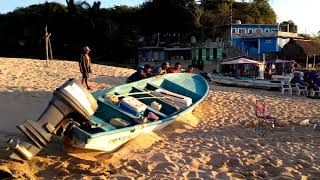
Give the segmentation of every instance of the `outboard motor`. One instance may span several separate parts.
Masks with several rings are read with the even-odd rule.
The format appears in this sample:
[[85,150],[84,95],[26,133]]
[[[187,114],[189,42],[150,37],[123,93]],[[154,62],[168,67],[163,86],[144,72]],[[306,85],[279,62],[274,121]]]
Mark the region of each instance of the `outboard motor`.
[[10,158],[18,160],[22,160],[23,159],[28,160],[32,159],[35,155],[41,151],[41,149],[47,145],[55,134],[60,134],[64,132],[70,124],[77,123],[71,120],[74,116],[79,123],[89,123],[92,116],[98,107],[97,102],[91,94],[79,81],[74,79],[71,79],[66,82],[60,87],[55,90],[49,104],[37,121],[27,121],[17,127],[30,139],[31,143],[22,142],[18,139],[10,139],[8,142],[8,148],[14,152],[10,156]]

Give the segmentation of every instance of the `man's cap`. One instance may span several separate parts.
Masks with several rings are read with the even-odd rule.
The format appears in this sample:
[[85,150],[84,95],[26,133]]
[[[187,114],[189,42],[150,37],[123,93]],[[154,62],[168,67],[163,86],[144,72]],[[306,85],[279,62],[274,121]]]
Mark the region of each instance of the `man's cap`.
[[166,61],[162,63],[162,66],[170,66],[169,62]]
[[84,49],[82,50],[87,51],[91,51],[89,47],[87,46],[86,46],[82,48]]

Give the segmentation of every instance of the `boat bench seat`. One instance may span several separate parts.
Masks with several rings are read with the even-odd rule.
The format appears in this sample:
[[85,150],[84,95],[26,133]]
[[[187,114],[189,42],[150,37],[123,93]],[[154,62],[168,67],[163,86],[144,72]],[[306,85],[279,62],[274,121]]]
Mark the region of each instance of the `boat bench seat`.
[[[177,102],[176,103],[172,103],[177,107],[182,108],[186,108],[191,105],[192,105],[192,103],[197,101],[202,98],[197,94],[189,90],[184,87],[179,86],[179,85],[172,82],[166,79],[161,87],[156,85],[152,83],[147,83],[146,89],[157,90],[157,89],[162,90],[168,91],[174,94],[175,92],[177,94],[177,98],[175,98],[172,100]],[[179,96],[183,97],[181,99],[183,100],[180,100]],[[172,95],[174,96],[176,95]]]
[[147,110],[148,110],[154,113],[163,117],[163,118],[167,118],[168,116],[157,110],[149,106],[147,106]]
[[[104,103],[106,105],[113,108],[114,109],[131,118],[136,118],[136,116],[134,116],[134,115],[124,111],[120,111],[118,107],[119,106],[115,106],[117,105],[110,103],[112,102],[107,102],[104,98],[100,97],[96,100],[98,100],[98,102]],[[118,94],[117,92],[116,94]]]
[[146,88],[150,90],[163,89],[163,88],[159,86],[152,83],[147,83]]
[[[163,84],[167,87],[161,87],[152,83],[147,83],[146,89],[153,90],[160,89],[164,89],[169,91],[175,93],[188,97],[190,97],[192,100],[192,102],[196,102],[197,100],[201,98],[200,96],[195,93],[174,83],[168,80],[163,81],[165,82],[167,82]],[[179,91],[172,89],[169,90],[165,88],[168,87],[175,87],[180,90]]]
[[93,124],[98,124],[103,126],[100,127],[106,131],[108,131],[112,130],[117,129],[117,128],[113,126],[110,124],[109,124],[102,119],[96,116],[92,116],[91,121]]
[[[169,117],[168,116],[161,112],[149,106],[147,106],[147,110],[151,111],[165,118]],[[157,101],[161,102],[161,104],[167,104],[165,105],[170,106],[171,109],[175,109],[170,113],[176,112],[174,111],[177,111],[176,107],[172,105],[168,102],[161,99],[157,99]],[[135,87],[131,88],[136,92],[145,92],[145,90]],[[144,96],[156,97],[156,95],[149,93],[151,94],[147,94],[143,96],[146,97]]]
[[[105,102],[107,101],[103,99],[105,98],[99,97],[97,100],[100,102],[105,104],[109,106],[110,107],[114,107],[112,108],[131,118],[132,119],[136,119],[137,117],[130,113],[124,111],[120,111],[117,106],[111,103]],[[168,116],[156,110],[149,106],[147,106],[147,110],[152,112],[164,118],[167,118]],[[114,93],[118,95],[120,94],[118,93]],[[108,124],[111,126],[113,125]],[[129,122],[129,123],[133,124],[130,122]],[[102,119],[101,121],[103,121]],[[106,123],[105,121],[104,123]],[[108,128],[107,126],[106,128]]]
[[[147,83],[146,89],[150,90],[165,89],[161,87],[151,83]],[[166,103],[169,104],[174,107],[178,110],[181,108],[183,108],[177,104],[170,103],[170,102],[166,100],[162,100]],[[156,96],[155,94],[154,96]]]

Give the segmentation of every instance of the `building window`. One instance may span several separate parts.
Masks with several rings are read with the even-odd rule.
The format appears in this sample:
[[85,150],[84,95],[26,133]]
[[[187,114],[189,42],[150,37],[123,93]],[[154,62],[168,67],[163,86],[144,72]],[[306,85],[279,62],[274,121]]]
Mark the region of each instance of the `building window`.
[[253,34],[253,29],[251,28],[248,29],[248,34]]
[[236,28],[232,28],[232,33],[235,33],[233,34],[237,33],[237,29]]
[[256,33],[260,33],[263,32],[262,28],[257,28],[255,29]]
[[278,32],[278,30],[277,29],[273,29],[270,31],[274,32]]
[[266,40],[265,42],[268,44],[272,43],[271,42],[271,40]]
[[239,34],[246,34],[246,29],[244,28],[239,28],[238,31]]
[[270,29],[265,29],[264,32],[268,33],[269,31],[270,33]]

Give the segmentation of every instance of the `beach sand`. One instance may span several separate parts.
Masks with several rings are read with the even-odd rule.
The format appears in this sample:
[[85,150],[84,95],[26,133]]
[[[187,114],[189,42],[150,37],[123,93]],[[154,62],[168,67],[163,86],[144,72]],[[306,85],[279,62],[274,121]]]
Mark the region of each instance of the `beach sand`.
[[[20,163],[8,159],[9,152],[5,150],[6,141],[10,138],[21,135],[15,126],[27,120],[36,120],[40,114],[48,104],[54,89],[70,78],[80,78],[78,63],[70,61],[50,61],[49,67],[45,67],[45,61],[29,59],[0,58],[0,113],[1,117],[0,126],[0,179],[8,175],[18,178],[35,179],[118,179],[158,179],[162,178],[177,179],[270,179],[316,179],[320,177],[320,127],[313,131],[311,125],[302,124],[307,120],[312,123],[320,122],[320,100],[293,95],[283,95],[279,92],[210,85],[210,92],[207,98],[195,109],[193,113],[180,118],[162,130],[135,138],[126,144],[119,150],[113,154],[79,151],[71,147],[65,146],[57,137],[31,161]],[[94,91],[125,83],[125,79],[135,70],[129,69],[93,64],[93,74],[90,78],[90,83]],[[255,101],[257,99],[266,99],[267,113],[277,118],[277,126],[273,132],[268,132],[265,136],[261,136],[254,129],[257,119],[255,115]]]

